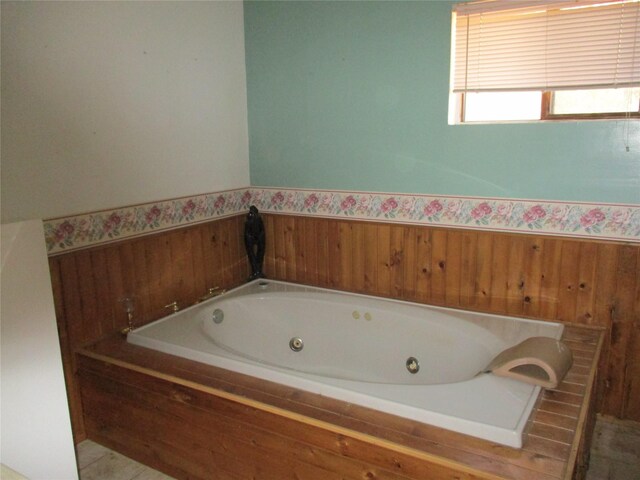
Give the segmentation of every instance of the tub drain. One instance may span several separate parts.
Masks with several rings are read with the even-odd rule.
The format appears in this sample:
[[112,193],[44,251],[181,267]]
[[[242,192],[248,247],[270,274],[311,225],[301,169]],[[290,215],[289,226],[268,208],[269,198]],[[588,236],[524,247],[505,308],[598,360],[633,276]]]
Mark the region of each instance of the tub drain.
[[290,347],[292,351],[297,352],[301,351],[304,347],[304,343],[302,339],[298,337],[292,337],[289,343],[289,347]]
[[412,374],[416,374],[418,372],[420,368],[418,360],[414,357],[409,357],[406,361],[406,367],[408,371]]
[[223,321],[224,317],[224,312],[220,309],[215,309],[212,314],[212,319],[215,324],[219,324]]

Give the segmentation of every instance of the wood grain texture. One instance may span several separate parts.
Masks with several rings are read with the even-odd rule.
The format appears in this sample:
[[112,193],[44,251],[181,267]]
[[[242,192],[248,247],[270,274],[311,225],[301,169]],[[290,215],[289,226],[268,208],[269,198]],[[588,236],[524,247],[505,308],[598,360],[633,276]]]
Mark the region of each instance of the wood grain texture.
[[[602,373],[597,398],[599,412],[640,421],[640,246],[609,242],[366,222],[264,214],[267,243],[264,270],[270,278],[449,307],[607,327],[607,339],[602,357]],[[57,318],[76,440],[83,439],[81,406],[74,377],[75,365],[72,352],[126,326],[126,314],[118,300],[125,296],[136,296],[135,323],[145,324],[169,313],[163,306],[175,300],[184,306],[191,304],[211,287],[229,288],[244,282],[249,271],[242,241],[243,215],[51,257],[50,266]]]
[[563,336],[577,360],[566,380],[556,389],[542,391],[525,432],[523,449],[515,449],[333,399],[128,344],[122,338],[114,337],[79,352],[78,359],[86,426],[89,437],[178,478],[353,479],[497,479],[542,480],[582,478],[590,439],[588,429],[595,410],[591,399],[602,341],[602,331],[568,326]]
[[[640,245],[544,236],[461,230],[269,214],[263,216],[269,232],[274,232],[267,240],[276,243],[267,250],[266,273],[271,278],[417,302],[492,313],[604,327],[611,333],[605,348],[599,411],[605,414],[640,421],[640,282]],[[304,235],[304,241],[292,242],[294,248],[305,248],[304,252],[293,251],[288,254],[279,243],[284,236],[279,231],[286,221],[287,235]],[[287,264],[300,256],[314,259],[304,271],[298,270],[295,279],[287,274]],[[274,251],[284,253],[276,259],[281,268],[273,268],[274,259],[267,258]]]
[[81,407],[77,390],[73,351],[119,331],[128,325],[127,316],[120,299],[133,296],[135,300],[134,323],[139,326],[171,313],[164,306],[174,301],[183,307],[191,305],[211,287],[230,288],[242,283],[248,278],[249,268],[242,240],[244,220],[241,215],[192,227],[157,234],[56,256],[49,259],[57,319],[75,437],[78,442],[84,437]]

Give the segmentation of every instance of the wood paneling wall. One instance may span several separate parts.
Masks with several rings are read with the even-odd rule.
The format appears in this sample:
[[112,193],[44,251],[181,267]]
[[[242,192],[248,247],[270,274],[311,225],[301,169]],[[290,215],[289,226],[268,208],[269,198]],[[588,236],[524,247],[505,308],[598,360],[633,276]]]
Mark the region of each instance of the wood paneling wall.
[[267,234],[265,273],[271,278],[392,298],[478,311],[606,327],[608,331],[608,352],[603,355],[603,395],[598,409],[602,413],[640,421],[640,245],[542,236],[377,223],[283,215],[263,215]]
[[192,304],[212,287],[230,288],[245,282],[249,274],[249,266],[242,241],[244,216],[238,216],[189,227],[55,256],[49,259],[55,305],[75,437],[77,442],[85,437],[82,421],[82,410],[75,377],[74,351],[78,348],[119,331],[127,326],[127,315],[120,300],[124,297],[135,297],[134,324],[139,326],[171,313],[164,306],[174,301],[184,307]]
[[[609,329],[608,352],[603,355],[604,396],[598,409],[604,413],[640,421],[640,245],[527,235],[263,214],[268,237],[264,271],[271,278],[418,302],[488,312],[603,326]],[[115,333],[128,325],[125,310],[119,300],[126,296],[136,296],[134,320],[138,326],[170,313],[163,306],[175,300],[183,306],[192,304],[211,287],[229,288],[244,283],[250,271],[242,242],[244,215],[50,257],[50,265],[59,330],[76,440],[84,438],[81,406],[77,390],[73,352],[79,347]]]

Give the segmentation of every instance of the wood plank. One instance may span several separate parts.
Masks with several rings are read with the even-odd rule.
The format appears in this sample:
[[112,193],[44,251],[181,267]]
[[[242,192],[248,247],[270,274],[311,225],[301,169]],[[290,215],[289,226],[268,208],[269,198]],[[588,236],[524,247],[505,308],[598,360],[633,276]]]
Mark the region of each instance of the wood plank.
[[508,314],[515,315],[522,315],[524,308],[524,297],[525,275],[524,271],[525,259],[525,236],[513,236],[510,239],[507,286],[507,300],[506,305]]
[[284,253],[285,257],[286,273],[284,278],[290,279],[294,282],[298,280],[297,275],[297,263],[296,242],[294,237],[295,233],[295,218],[291,216],[283,216],[284,239],[285,245]]
[[343,258],[342,253],[342,239],[341,224],[337,222],[329,222],[328,231],[329,236],[328,240],[329,250],[329,257],[327,263],[329,270],[329,288],[341,288],[342,284],[342,262]]
[[[73,312],[66,313],[66,305],[71,308],[76,304],[77,292],[65,292],[65,287],[69,290],[73,285],[73,281],[69,282],[67,275],[72,274],[72,278],[76,278],[74,265],[72,265],[68,258],[56,257],[49,260],[49,264],[52,281],[52,288],[57,325],[60,341],[61,354],[65,373],[65,383],[69,401],[72,430],[74,438],[82,442],[86,437],[83,419],[80,393],[74,376],[66,372],[76,372],[75,363],[75,358],[73,354],[73,340],[68,331],[71,326],[67,320],[75,318]],[[61,266],[65,263],[65,269]],[[69,303],[65,304],[65,298]]]
[[545,238],[543,244],[540,289],[540,307],[539,312],[540,318],[545,319],[554,320],[557,316],[558,303],[559,303],[558,293],[560,278],[560,266],[562,250],[562,240],[555,238],[553,239]]
[[531,452],[535,455],[551,459],[557,459],[565,464],[570,454],[570,446],[566,444],[557,442],[546,438],[535,435],[529,435],[527,439],[527,444],[522,448]]
[[543,399],[539,406],[539,410],[546,412],[564,416],[572,418],[577,419],[579,414],[579,409],[577,406],[569,404],[562,402],[553,401],[548,399]]
[[99,313],[96,296],[95,276],[91,262],[91,250],[80,251],[76,258],[76,263],[78,279],[77,284],[81,301],[79,317],[81,323],[80,328],[80,343],[86,343],[103,336],[102,327],[100,321],[102,317]]
[[625,246],[620,249],[617,273],[617,283],[611,329],[611,340],[610,351],[608,360],[607,381],[609,392],[604,408],[606,413],[612,414],[620,418],[624,415],[625,390],[625,372],[631,335],[634,325],[634,321],[637,322],[637,314],[633,310],[636,298],[637,263],[638,259],[637,249],[631,246]]
[[403,241],[404,249],[403,260],[404,264],[403,271],[403,286],[404,298],[415,301],[417,298],[417,292],[416,288],[418,256],[417,239],[417,227],[405,227],[403,230]]
[[492,263],[491,268],[492,272],[491,279],[491,295],[489,305],[490,311],[498,313],[507,313],[507,295],[509,267],[508,263],[511,243],[509,237],[505,235],[496,235],[493,240]]
[[64,321],[64,307],[63,300],[64,296],[63,291],[63,281],[59,257],[49,258],[48,262],[51,279],[52,292],[54,299],[54,306],[56,317],[56,321],[60,336],[60,340],[68,343],[68,339],[66,329],[66,324]]
[[430,303],[437,305],[444,305],[446,296],[447,253],[447,231],[443,229],[434,229],[431,238],[432,242],[431,271],[431,292]]
[[584,242],[580,244],[580,260],[578,270],[578,287],[576,303],[576,313],[575,322],[582,324],[593,324],[595,297],[594,285],[596,281],[595,277],[596,271],[597,252],[598,248],[597,244],[588,242]]
[[364,279],[364,293],[374,294],[377,287],[378,252],[377,251],[377,225],[368,223],[364,227],[364,236],[365,240],[364,245],[364,270],[365,274]]
[[535,318],[539,316],[540,308],[540,298],[542,271],[543,248],[544,244],[543,239],[532,237],[525,244],[525,255],[523,299],[523,307],[522,311],[525,316]]
[[221,262],[218,267],[218,268],[222,270],[222,281],[223,285],[233,285],[235,282],[235,267],[234,269],[235,260],[232,255],[231,251],[234,244],[236,235],[230,231],[227,219],[223,220],[216,226],[218,231],[217,235],[221,240],[221,252],[222,250]]
[[[170,243],[172,236],[177,232],[169,232],[169,235],[155,235],[158,247],[155,251],[158,264],[155,272],[160,279],[159,284],[158,297],[160,301],[158,308],[158,317],[162,316],[172,309],[163,307],[176,299],[180,305],[178,285],[174,281],[178,274],[172,260],[171,255]],[[179,307],[184,308],[184,303]]]
[[287,267],[285,232],[285,222],[283,216],[278,215],[273,217],[274,225],[274,237],[275,259],[275,267],[274,278],[282,280],[286,279]]
[[108,333],[124,328],[128,323],[127,314],[123,303],[123,299],[128,296],[127,291],[129,287],[125,287],[125,275],[122,264],[121,249],[116,245],[112,245],[104,250],[107,275],[106,276],[107,280],[105,288],[109,293],[107,296],[107,305],[104,306],[110,313],[109,317],[111,321],[107,328]]
[[[275,216],[271,215],[262,215],[263,221],[265,228],[266,243],[265,248],[265,258],[264,271],[267,277],[274,278],[276,277],[276,257],[275,246],[276,242],[275,229]],[[306,252],[309,252],[308,248]]]
[[163,303],[166,299],[162,291],[162,274],[164,265],[161,259],[161,252],[163,242],[161,236],[152,236],[141,240],[138,245],[138,252],[136,252],[136,258],[141,254],[145,265],[143,270],[146,274],[144,285],[140,284],[141,288],[146,288],[146,296],[148,309],[146,313],[153,318],[159,315],[164,311],[163,307],[167,303]]
[[467,232],[465,231],[462,236],[462,257],[461,268],[460,291],[460,306],[464,308],[470,308],[474,307],[475,294],[476,288],[477,262],[478,234],[474,232]]
[[323,218],[316,221],[316,247],[318,262],[317,268],[318,270],[318,286],[325,287],[329,287],[329,229],[328,231],[329,222]]
[[[624,388],[625,396],[623,406],[623,416],[634,421],[640,421],[640,268],[636,268],[635,289],[635,294],[633,312],[633,326],[628,348],[628,355],[625,361],[626,365],[625,374],[625,383]],[[640,265],[640,248],[636,260],[636,265]]]
[[351,279],[352,279],[351,287],[353,291],[361,293],[365,291],[365,262],[366,262],[364,249],[365,241],[365,227],[363,223],[359,222],[352,223],[353,231],[352,229],[351,248],[352,246],[351,254],[352,258],[350,266],[352,271]]
[[134,285],[135,307],[136,314],[135,315],[136,324],[141,325],[150,319],[154,318],[152,314],[150,291],[152,287],[149,281],[149,275],[147,271],[146,252],[146,239],[140,239],[132,243],[133,274]]
[[447,232],[447,244],[446,249],[447,255],[446,266],[445,305],[456,308],[460,306],[461,283],[462,271],[462,243],[463,235],[461,231],[455,230],[451,230]]
[[96,310],[98,316],[93,319],[99,323],[99,328],[101,335],[108,334],[116,329],[115,322],[115,316],[117,303],[116,296],[111,290],[119,283],[120,278],[113,278],[110,274],[110,267],[114,267],[118,264],[107,262],[106,251],[108,249],[102,248],[91,251],[91,256],[90,254],[92,275],[95,280],[95,290]]
[[408,268],[405,262],[404,253],[405,248],[404,239],[404,228],[395,225],[391,227],[390,238],[390,295],[394,298],[404,298],[404,288],[405,268]]
[[318,240],[317,223],[314,219],[306,217],[303,222],[305,235],[304,242],[305,256],[305,283],[315,285],[319,285],[318,248]]
[[[595,423],[596,392],[599,359],[602,349],[604,336],[600,335],[597,339],[597,345],[596,350],[593,356],[585,393],[581,403],[576,432],[576,436],[571,446],[571,451],[564,478],[564,480],[572,480],[581,474],[585,474],[589,457],[591,440]],[[571,327],[575,330],[577,327]]]
[[203,248],[202,237],[200,228],[192,228],[188,230],[190,250],[189,260],[191,264],[190,268],[193,273],[193,283],[194,293],[199,296],[206,294],[209,288],[213,288],[219,285],[208,284],[206,276],[206,272],[207,268]]
[[220,249],[216,247],[217,240],[215,226],[211,224],[203,226],[199,231],[200,241],[202,248],[202,252],[204,273],[205,289],[216,287],[223,285],[222,278],[222,270],[218,267],[222,258]]
[[114,249],[118,253],[113,255],[120,259],[120,268],[122,287],[121,285],[122,291],[124,297],[131,297],[134,299],[137,317],[141,313],[137,311],[139,307],[138,304],[136,289],[135,269],[134,252],[132,242],[123,242],[116,245]]
[[533,416],[533,420],[539,423],[544,424],[575,431],[577,424],[577,418],[570,417],[549,412],[541,410],[537,410]]
[[[245,282],[248,278],[251,272],[250,266],[248,260],[244,243],[244,219],[240,216],[237,216],[226,219],[229,224],[230,231],[232,232],[231,255],[231,260],[234,266],[233,285],[237,285]],[[264,271],[264,261],[263,263],[263,273]]]
[[595,298],[593,324],[609,328],[613,322],[612,315],[616,285],[616,279],[619,247],[616,244],[606,243],[604,244],[598,244],[595,278],[596,282],[593,287],[595,291]]
[[570,446],[573,440],[575,433],[575,431],[543,423],[533,422],[532,428],[528,432],[528,434],[542,438],[546,438],[555,442]]
[[493,244],[493,235],[484,232],[478,235],[478,239],[476,261],[476,282],[474,295],[473,308],[484,311],[490,311],[492,278]]
[[[168,258],[172,268],[172,277],[167,279],[167,284],[170,284],[175,292],[175,296],[181,306],[190,305],[198,298],[194,296],[196,289],[194,280],[195,276],[193,268],[193,262],[191,261],[193,254],[188,230],[179,230],[171,234],[168,238]],[[202,295],[206,292],[202,290]]]
[[560,267],[560,281],[558,295],[557,321],[571,322],[575,321],[578,286],[578,271],[580,248],[580,244],[576,242],[564,241],[563,243]]
[[339,222],[328,222],[328,257],[327,261],[328,269],[328,282],[327,286],[330,288],[341,288],[342,271],[342,260],[340,226]]
[[295,218],[293,226],[294,229],[292,233],[294,237],[296,256],[296,277],[298,282],[302,283],[306,283],[307,271],[306,272],[307,264],[307,252],[305,248],[305,244],[306,232],[305,227],[306,223],[304,218],[299,217]]
[[562,392],[557,390],[553,390],[545,389],[542,398],[546,400],[567,404],[569,405],[580,406],[582,401],[583,395],[581,394],[578,395],[570,393]]
[[378,225],[376,230],[377,236],[376,246],[377,244],[376,257],[377,269],[375,293],[377,295],[388,297],[391,295],[391,262],[390,239],[391,227],[387,224],[382,225]]
[[432,252],[431,231],[423,227],[417,228],[416,241],[417,271],[416,269],[416,300],[422,302],[428,303],[431,298],[431,264]]

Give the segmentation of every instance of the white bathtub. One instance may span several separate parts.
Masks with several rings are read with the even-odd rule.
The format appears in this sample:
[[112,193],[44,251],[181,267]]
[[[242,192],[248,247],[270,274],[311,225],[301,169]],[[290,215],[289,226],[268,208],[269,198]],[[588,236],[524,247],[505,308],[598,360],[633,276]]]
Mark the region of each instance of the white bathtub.
[[517,448],[522,447],[522,433],[540,388],[482,372],[497,353],[532,336],[561,337],[563,326],[559,324],[453,310],[272,281],[257,280],[215,298],[189,308],[131,332],[127,339],[131,343],[305,390]]

